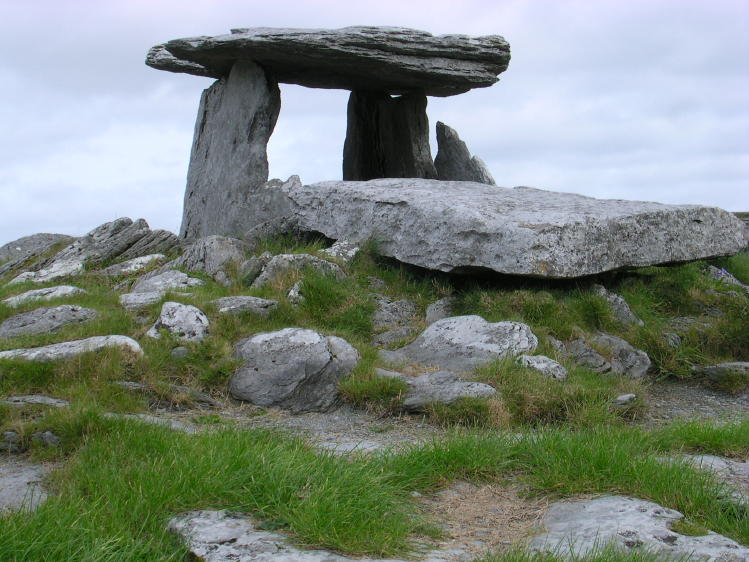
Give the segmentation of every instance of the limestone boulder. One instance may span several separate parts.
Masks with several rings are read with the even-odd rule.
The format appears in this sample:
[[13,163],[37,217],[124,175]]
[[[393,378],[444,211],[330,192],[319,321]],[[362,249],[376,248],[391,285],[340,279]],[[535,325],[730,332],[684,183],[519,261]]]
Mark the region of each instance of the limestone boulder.
[[251,288],[262,288],[278,277],[293,272],[301,272],[308,268],[324,275],[330,275],[339,280],[345,279],[345,274],[341,268],[335,263],[307,254],[279,254],[271,258],[267,263],[260,274],[253,282]]
[[492,386],[482,383],[466,381],[456,374],[448,371],[439,371],[414,377],[409,377],[397,372],[380,369],[376,369],[375,373],[379,376],[398,379],[406,383],[409,389],[403,397],[402,406],[405,410],[413,412],[424,412],[431,404],[442,404],[449,405],[463,398],[487,398],[496,394],[496,390]]
[[247,312],[263,317],[269,316],[270,312],[276,309],[278,305],[277,301],[270,299],[266,299],[250,296],[231,296],[217,299],[211,302],[220,314],[239,314]]
[[391,362],[399,362],[408,361],[452,371],[469,371],[495,360],[532,351],[537,347],[538,340],[527,325],[516,322],[489,323],[479,316],[458,316],[440,320],[430,325],[411,343],[393,352],[381,351],[382,357]]
[[180,271],[174,270],[169,270],[152,276],[145,276],[136,283],[131,289],[131,293],[144,293],[159,292],[164,293],[168,291],[181,290],[185,290],[191,287],[201,286],[205,284],[202,280],[190,277],[186,274]]
[[437,175],[437,179],[445,181],[468,181],[492,185],[496,185],[494,179],[483,161],[477,157],[471,155],[466,145],[455,130],[439,121],[436,126],[438,151],[434,161]]
[[601,333],[592,338],[591,341],[599,347],[607,351],[612,373],[636,380],[644,378],[651,366],[651,362],[647,354],[643,351],[635,348],[626,341],[621,338],[609,334]]
[[97,336],[81,340],[66,342],[40,347],[10,350],[0,352],[0,359],[8,359],[34,361],[40,362],[47,361],[54,361],[68,359],[84,353],[94,352],[109,348],[118,348],[129,353],[140,356],[143,352],[139,344],[134,340],[128,337],[119,335],[110,335],[108,336]]
[[62,305],[55,307],[45,307],[15,315],[7,319],[0,324],[0,338],[10,338],[25,335],[41,334],[54,332],[65,326],[90,321],[97,317],[97,313],[94,309],[71,305]]
[[516,359],[520,365],[527,367],[556,380],[565,380],[568,375],[567,369],[558,362],[548,357],[541,355],[521,355]]
[[199,239],[186,248],[184,254],[169,265],[173,267],[183,268],[189,271],[198,271],[206,273],[223,285],[230,285],[230,280],[226,270],[232,264],[238,266],[245,261],[246,255],[251,248],[249,244],[241,240],[222,236],[213,235]]
[[146,335],[156,339],[161,337],[160,331],[165,330],[179,340],[193,342],[199,342],[208,334],[209,321],[206,315],[196,307],[174,302],[164,302],[159,317]]
[[15,307],[19,306],[23,304],[37,300],[51,300],[59,298],[64,298],[87,293],[86,291],[77,287],[66,285],[50,287],[41,289],[31,290],[12,297],[6,298],[2,302],[8,306]]
[[230,380],[229,391],[234,398],[262,406],[277,406],[289,410],[293,413],[328,410],[339,402],[338,381],[351,372],[358,362],[360,354],[342,338],[322,335],[314,331],[300,328],[287,328],[279,331],[259,334],[241,341],[236,345],[235,355],[244,362]]

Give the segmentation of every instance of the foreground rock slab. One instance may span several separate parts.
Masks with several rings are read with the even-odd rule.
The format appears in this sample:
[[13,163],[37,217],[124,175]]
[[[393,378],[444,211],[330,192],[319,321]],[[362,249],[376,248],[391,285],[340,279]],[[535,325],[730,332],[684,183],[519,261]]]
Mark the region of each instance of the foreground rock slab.
[[668,205],[646,202],[596,199],[575,194],[546,191],[527,187],[499,188],[479,183],[390,178],[359,182],[335,181],[304,185],[295,177],[273,188],[285,194],[299,230],[319,232],[333,239],[345,239],[357,244],[375,238],[380,253],[406,263],[440,271],[457,272],[480,268],[508,274],[555,278],[575,278],[623,268],[693,260],[738,253],[744,246],[743,223],[734,215],[718,208],[689,205]]
[[293,413],[328,410],[339,401],[337,384],[340,379],[350,373],[359,361],[359,353],[343,339],[332,336],[324,336],[314,331],[300,328],[287,328],[279,331],[259,334],[241,341],[236,346],[235,355],[245,362],[230,380],[229,391],[234,398],[262,406],[278,406],[289,410]]
[[10,405],[16,407],[23,407],[27,405],[35,405],[48,406],[60,408],[70,406],[70,404],[67,400],[59,399],[43,395],[23,395],[21,396],[10,396],[5,399],[0,401],[0,403]]
[[136,341],[126,336],[118,335],[111,335],[107,336],[97,336],[81,340],[59,343],[41,347],[11,350],[0,352],[0,359],[7,359],[37,361],[53,361],[67,359],[85,353],[98,351],[108,348],[120,348],[136,355],[142,355],[143,351]]
[[47,494],[41,482],[49,471],[48,467],[5,457],[0,459],[0,516],[9,512],[24,510],[33,510],[46,500]]
[[89,308],[71,305],[61,305],[56,307],[45,307],[12,316],[0,324],[0,338],[8,338],[26,335],[49,333],[54,332],[67,325],[90,321],[97,317],[97,311]]
[[66,285],[57,286],[28,291],[18,295],[4,299],[3,303],[9,306],[15,307],[30,301],[39,300],[50,300],[58,298],[62,298],[87,293],[86,291],[77,287]]
[[503,357],[534,351],[539,342],[527,325],[516,322],[489,323],[478,315],[451,317],[434,322],[411,343],[395,351],[381,351],[382,358],[391,362],[411,361],[425,365],[435,366],[446,370],[469,371]]
[[550,552],[563,556],[583,556],[610,542],[623,551],[636,551],[640,549],[649,549],[666,559],[690,556],[690,560],[749,561],[749,549],[724,536],[711,532],[704,536],[686,536],[671,530],[670,525],[684,517],[681,513],[644,500],[618,496],[606,496],[589,500],[558,502],[552,506],[542,522],[547,532],[533,539],[530,545],[531,551]]

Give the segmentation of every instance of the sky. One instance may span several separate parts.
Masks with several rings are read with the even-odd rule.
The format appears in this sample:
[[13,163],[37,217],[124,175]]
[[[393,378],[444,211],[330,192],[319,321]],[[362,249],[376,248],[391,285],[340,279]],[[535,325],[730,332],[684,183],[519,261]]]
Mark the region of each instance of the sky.
[[[193,129],[201,91],[212,83],[212,79],[158,71],[143,64],[149,47],[177,37],[224,34],[232,27],[342,27],[350,25],[386,25],[422,29],[436,34],[501,35],[511,44],[512,60],[496,85],[448,98],[429,98],[428,113],[432,130],[432,154],[436,154],[434,126],[439,119],[457,130],[472,152],[486,161],[499,186],[525,185],[598,197],[709,205],[749,212],[749,0],[377,0],[269,1],[237,0],[0,0],[0,230],[0,244],[38,231],[80,235],[116,217],[145,218],[152,227],[178,231]],[[340,178],[348,92],[281,85],[282,110],[269,146],[270,176],[283,179],[297,173],[304,183]]]

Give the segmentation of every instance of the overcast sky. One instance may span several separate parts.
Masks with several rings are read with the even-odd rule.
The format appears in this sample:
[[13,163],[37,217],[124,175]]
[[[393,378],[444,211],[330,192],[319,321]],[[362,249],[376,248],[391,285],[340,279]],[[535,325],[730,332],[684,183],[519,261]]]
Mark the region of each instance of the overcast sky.
[[[472,152],[484,158],[500,186],[527,185],[600,197],[714,205],[749,212],[749,0],[451,0],[358,2],[354,0],[303,1],[201,0],[0,0],[0,225],[0,243],[40,231],[80,235],[116,217],[145,218],[153,228],[179,229],[189,152],[200,93],[213,80],[152,70],[143,64],[148,47],[176,37],[224,34],[232,27],[340,27],[350,25],[386,25],[419,28],[436,34],[503,35],[512,47],[512,62],[496,85],[451,98],[430,98],[428,112],[432,127],[440,119],[457,130]],[[269,149],[271,178],[299,174],[305,183],[340,178],[347,92],[282,85],[282,109]]]

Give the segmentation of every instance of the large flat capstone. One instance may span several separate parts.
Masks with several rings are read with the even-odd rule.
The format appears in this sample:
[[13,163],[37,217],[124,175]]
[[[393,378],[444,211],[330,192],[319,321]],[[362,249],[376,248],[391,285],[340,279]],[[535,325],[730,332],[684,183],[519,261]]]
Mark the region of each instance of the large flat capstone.
[[[440,271],[459,272],[481,267],[505,274],[555,278],[574,278],[624,268],[694,260],[738,253],[745,245],[742,222],[732,214],[717,208],[692,205],[668,205],[651,202],[597,199],[575,194],[548,191],[526,187],[502,188],[478,183],[421,179],[386,178],[360,182],[330,181],[303,186],[297,177],[283,183],[275,183],[272,188],[283,194],[288,202],[282,208],[293,215],[291,220],[300,230],[319,232],[332,239],[344,239],[357,243],[370,239],[377,241],[379,252],[402,262]],[[245,231],[251,231],[254,225],[246,224]]]
[[400,94],[415,92],[435,96],[448,96],[463,93],[473,88],[491,86],[508,66],[510,58],[510,45],[500,36],[471,37],[464,35],[450,35],[434,36],[427,32],[404,28],[363,26],[329,30],[321,29],[247,28],[232,30],[231,34],[176,39],[152,48],[147,55],[146,64],[156,69],[220,78],[227,76],[236,60],[250,60],[262,65],[278,82],[297,84],[310,87],[373,91]]

